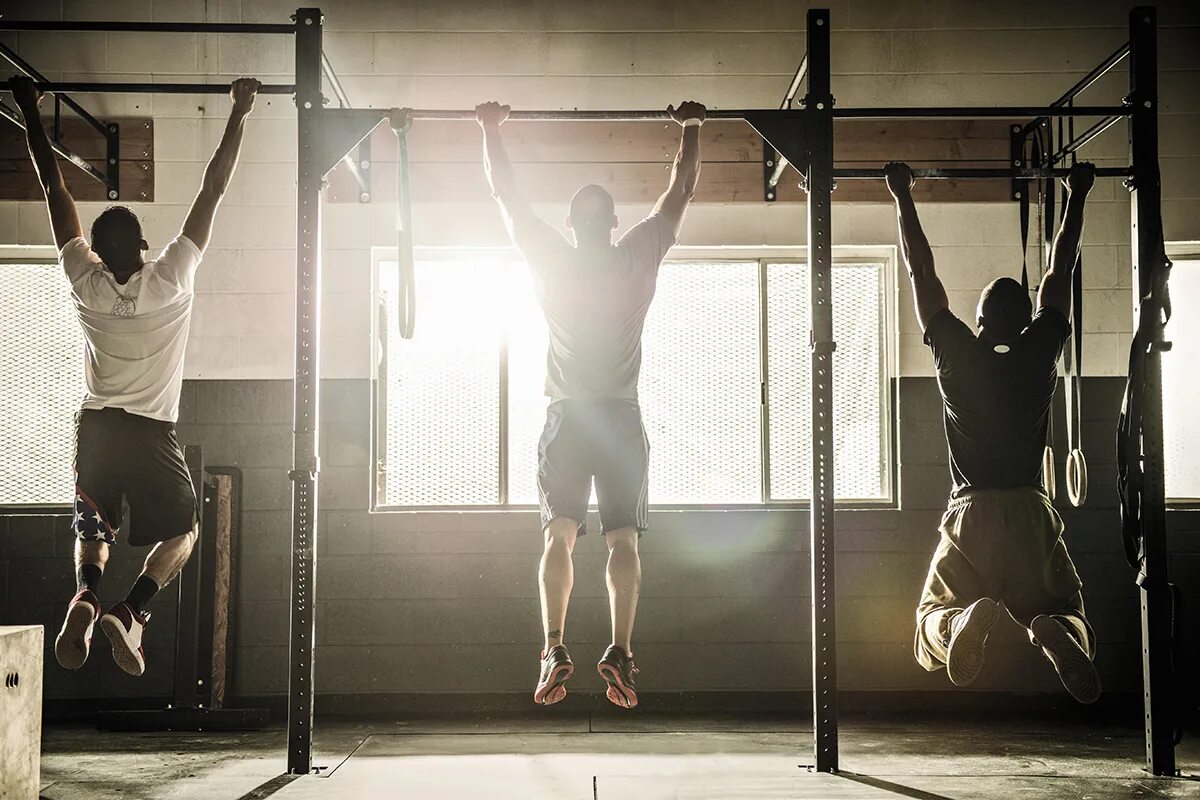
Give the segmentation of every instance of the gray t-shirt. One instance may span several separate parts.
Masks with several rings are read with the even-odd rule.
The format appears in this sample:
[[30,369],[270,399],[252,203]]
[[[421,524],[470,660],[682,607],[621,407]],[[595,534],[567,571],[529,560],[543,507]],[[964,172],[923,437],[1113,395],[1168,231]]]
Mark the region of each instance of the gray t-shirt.
[[532,270],[536,294],[548,324],[549,338],[545,392],[552,399],[636,399],[642,352],[641,339],[646,314],[653,299],[659,267],[674,240],[674,225],[661,214],[653,213],[629,230],[614,246],[600,249],[575,248],[557,231],[540,220],[513,226],[513,240]]

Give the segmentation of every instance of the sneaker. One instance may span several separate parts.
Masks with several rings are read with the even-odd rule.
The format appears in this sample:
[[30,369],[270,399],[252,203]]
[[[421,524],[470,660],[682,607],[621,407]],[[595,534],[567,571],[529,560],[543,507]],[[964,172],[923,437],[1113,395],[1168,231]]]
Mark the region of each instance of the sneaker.
[[539,681],[534,693],[534,702],[540,705],[549,705],[557,703],[564,699],[567,694],[565,683],[573,674],[574,666],[566,647],[558,644],[548,652],[542,650]]
[[638,674],[638,670],[634,664],[632,656],[620,647],[612,644],[605,652],[597,667],[599,673],[609,685],[606,696],[612,703],[622,708],[631,709],[637,706],[638,700],[634,685],[634,676]]
[[983,666],[986,642],[989,632],[999,617],[1000,605],[992,598],[980,598],[950,620],[950,640],[947,656],[947,675],[955,686],[963,687],[975,682]]
[[73,670],[79,669],[86,661],[89,655],[95,621],[101,615],[101,606],[95,594],[90,589],[83,589],[78,592],[69,604],[63,625],[55,643],[55,653],[58,663],[66,669]]
[[1102,691],[1098,673],[1091,659],[1078,641],[1061,622],[1051,616],[1041,615],[1033,619],[1029,626],[1034,638],[1054,667],[1064,686],[1074,699],[1083,704],[1090,704],[1097,701]]
[[150,618],[149,613],[135,611],[123,601],[116,605],[100,618],[100,627],[111,643],[114,659],[119,667],[129,675],[140,676],[145,672],[145,657],[141,644],[144,629]]

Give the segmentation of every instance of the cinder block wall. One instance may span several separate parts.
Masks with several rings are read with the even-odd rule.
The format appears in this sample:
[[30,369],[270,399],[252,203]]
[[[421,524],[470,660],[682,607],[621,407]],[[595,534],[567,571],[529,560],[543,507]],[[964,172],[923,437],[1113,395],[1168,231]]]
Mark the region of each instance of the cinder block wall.
[[[320,687],[327,692],[525,691],[538,635],[535,576],[536,521],[528,514],[366,515],[369,281],[370,247],[391,245],[392,207],[350,204],[326,207],[324,326],[325,425],[318,603]],[[802,52],[805,3],[777,0],[702,2],[344,2],[325,3],[327,51],[356,105],[466,107],[493,97],[520,107],[655,107],[692,97],[718,107],[771,107],[778,102]],[[237,691],[248,694],[283,692],[287,611],[289,395],[292,349],[295,132],[291,99],[263,97],[248,128],[244,153],[201,273],[188,358],[182,437],[205,445],[211,463],[239,465],[246,473],[246,509],[237,622]],[[806,517],[796,512],[660,513],[645,543],[646,584],[638,653],[649,682],[662,689],[802,688],[807,682]],[[1129,4],[1110,1],[997,4],[914,0],[830,0],[833,18],[834,91],[841,106],[1038,104],[1051,101],[1125,38]],[[841,661],[845,686],[862,689],[941,689],[946,681],[923,674],[910,660],[911,612],[949,483],[930,366],[906,295],[899,302],[900,510],[839,513]],[[1129,331],[1129,203],[1117,181],[1101,181],[1092,198],[1086,235],[1086,431],[1095,487],[1087,509],[1066,514],[1102,642],[1100,663],[1111,686],[1137,688],[1136,599],[1120,554],[1111,489],[1111,435]],[[0,37],[51,78],[94,80],[217,80],[250,73],[272,82],[290,82],[291,47],[285,38],[0,33]],[[1200,239],[1200,93],[1196,92],[1200,6],[1178,0],[1159,4],[1164,218],[1168,240]],[[223,97],[142,96],[81,98],[102,115],[153,115],[156,128],[157,203],[136,206],[154,246],[175,234],[228,113]],[[956,312],[970,316],[980,286],[997,273],[1016,275],[1020,259],[1016,204],[925,205],[922,213]],[[0,519],[0,619],[52,623],[70,589],[68,547],[54,518]],[[283,22],[295,8],[279,1],[3,2],[9,17]],[[744,204],[693,207],[681,241],[695,245],[805,244],[802,206]],[[419,244],[501,244],[504,232],[492,207],[448,203],[415,209]],[[599,542],[582,545],[570,636],[586,654],[606,640]],[[1036,691],[1055,688],[1035,653],[1006,629],[981,687]],[[48,669],[47,696],[136,694],[170,686],[162,672],[137,685],[99,663],[81,677]],[[894,213],[882,205],[841,205],[835,216],[835,244],[894,244]],[[51,239],[41,203],[0,204],[0,241],[43,245]],[[1177,535],[1179,577],[1198,594],[1195,535]],[[1088,155],[1108,165],[1125,159],[1119,127],[1094,144]],[[169,659],[170,608],[159,606],[150,658]],[[1114,103],[1127,91],[1119,69],[1093,89],[1095,102]],[[120,553],[106,590],[113,596],[135,568],[132,553]],[[1195,515],[1172,513],[1173,529],[1196,529]],[[618,213],[629,224],[647,209],[623,206]],[[750,660],[771,666],[750,675],[742,666]],[[544,205],[548,218],[561,219],[562,204]],[[101,209],[87,205],[85,223]]]

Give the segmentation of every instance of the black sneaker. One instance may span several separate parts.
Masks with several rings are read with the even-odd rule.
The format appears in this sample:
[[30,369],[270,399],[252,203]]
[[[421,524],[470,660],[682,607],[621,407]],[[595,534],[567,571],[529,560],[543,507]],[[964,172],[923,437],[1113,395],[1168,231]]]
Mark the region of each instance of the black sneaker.
[[638,700],[634,687],[635,683],[634,677],[638,672],[631,655],[616,645],[611,645],[597,665],[598,672],[609,685],[606,696],[612,703],[622,708],[631,709],[637,706]]
[[976,680],[983,666],[986,642],[989,632],[999,617],[1000,606],[994,599],[982,598],[967,607],[950,621],[951,634],[947,657],[947,676],[956,687],[968,686]]
[[542,650],[541,657],[540,677],[534,693],[534,702],[540,705],[548,705],[558,703],[566,697],[567,693],[565,683],[573,674],[574,666],[565,645],[557,645],[548,652]]
[[1098,673],[1092,661],[1075,637],[1069,632],[1068,628],[1052,616],[1040,615],[1032,620],[1029,627],[1036,641],[1054,667],[1067,691],[1081,704],[1090,704],[1096,702],[1101,694],[1101,686]]

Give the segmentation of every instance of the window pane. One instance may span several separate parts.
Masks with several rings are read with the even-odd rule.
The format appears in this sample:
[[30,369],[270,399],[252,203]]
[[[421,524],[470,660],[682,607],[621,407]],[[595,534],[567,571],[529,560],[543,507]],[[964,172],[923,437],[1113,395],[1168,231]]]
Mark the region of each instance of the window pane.
[[380,263],[381,298],[387,317],[386,371],[382,412],[386,426],[385,471],[379,500],[382,505],[446,505],[495,504],[499,498],[499,355],[498,313],[507,305],[511,291],[505,289],[502,267],[493,261],[429,261],[416,264],[418,317],[413,340],[402,340],[397,329],[397,275],[395,262]]
[[1200,499],[1200,458],[1195,457],[1200,450],[1200,420],[1193,409],[1200,393],[1200,381],[1197,377],[1196,365],[1200,363],[1200,260],[1175,260],[1170,279],[1172,314],[1166,330],[1166,338],[1172,342],[1172,350],[1162,355],[1165,489],[1169,499]]
[[[886,437],[887,429],[886,375],[883,349],[883,266],[878,264],[838,264],[833,269],[834,338],[838,346],[834,356],[834,404],[835,496],[840,499],[877,499],[887,497]],[[811,497],[811,412],[809,294],[808,271],[806,264],[772,263],[768,265],[768,361],[770,425],[771,495],[774,500],[805,500]]]
[[73,420],[85,391],[82,362],[85,343],[74,313],[67,282],[60,269],[51,264],[0,264],[0,296],[4,297],[5,312],[0,315],[0,397],[4,397],[4,411],[0,429],[0,504],[70,504],[73,500]]
[[761,499],[761,446],[757,262],[665,263],[660,272],[656,297],[647,318],[643,342],[644,355],[639,392],[651,451],[649,497],[651,504],[758,503]]
[[509,362],[509,469],[508,501],[512,504],[536,505],[539,501],[536,483],[538,442],[545,422],[545,412],[548,400],[544,393],[548,336],[546,323],[536,300],[529,271],[522,261],[510,264],[511,281],[516,287],[507,320]]

